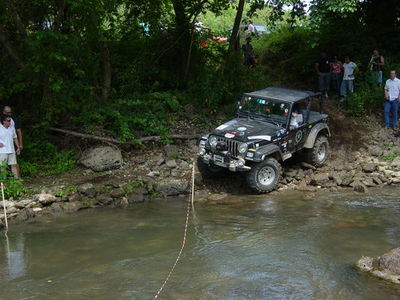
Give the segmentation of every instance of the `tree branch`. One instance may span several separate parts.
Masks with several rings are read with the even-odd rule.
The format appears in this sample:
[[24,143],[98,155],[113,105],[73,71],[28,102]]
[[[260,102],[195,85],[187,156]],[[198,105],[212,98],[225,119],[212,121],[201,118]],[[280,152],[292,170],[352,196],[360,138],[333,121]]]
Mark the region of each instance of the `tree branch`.
[[[48,128],[48,130],[62,133],[86,139],[96,140],[115,144],[124,145],[128,145],[137,146],[137,143],[131,142],[123,142],[112,138],[96,136],[95,135],[85,134],[73,131],[67,130],[51,127]],[[186,140],[197,139],[200,135],[195,134],[191,135],[181,135],[175,134],[177,135],[172,135],[168,137],[168,139],[177,140]],[[148,137],[143,137],[139,139],[137,139],[141,142],[160,141],[162,140],[162,137],[158,136],[146,136]]]

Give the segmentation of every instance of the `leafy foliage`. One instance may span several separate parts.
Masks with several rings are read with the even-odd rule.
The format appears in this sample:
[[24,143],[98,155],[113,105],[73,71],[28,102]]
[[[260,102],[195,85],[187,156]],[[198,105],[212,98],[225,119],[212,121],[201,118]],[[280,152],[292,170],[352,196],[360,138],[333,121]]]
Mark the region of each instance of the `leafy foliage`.
[[4,185],[4,193],[6,198],[11,198],[9,197],[17,198],[21,195],[27,192],[27,190],[24,186],[23,184],[23,180],[15,178],[11,171],[6,167],[9,167],[5,165],[0,167],[0,175],[1,181]]
[[74,168],[76,163],[74,151],[70,150],[65,151],[61,151],[52,143],[48,141],[48,138],[45,133],[40,127],[36,127],[25,136],[25,146],[22,157],[19,160],[22,177],[28,177],[37,176],[38,174],[45,175],[53,175],[63,173]]

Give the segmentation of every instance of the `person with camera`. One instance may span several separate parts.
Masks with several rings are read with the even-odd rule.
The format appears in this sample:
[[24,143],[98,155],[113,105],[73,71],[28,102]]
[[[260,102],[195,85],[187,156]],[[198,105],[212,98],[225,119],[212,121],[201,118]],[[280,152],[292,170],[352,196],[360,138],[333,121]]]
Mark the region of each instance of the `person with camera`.
[[382,85],[383,79],[383,67],[385,63],[384,58],[379,52],[378,50],[374,50],[369,63],[370,67],[370,68],[373,74],[373,78],[374,82],[378,84],[381,88]]

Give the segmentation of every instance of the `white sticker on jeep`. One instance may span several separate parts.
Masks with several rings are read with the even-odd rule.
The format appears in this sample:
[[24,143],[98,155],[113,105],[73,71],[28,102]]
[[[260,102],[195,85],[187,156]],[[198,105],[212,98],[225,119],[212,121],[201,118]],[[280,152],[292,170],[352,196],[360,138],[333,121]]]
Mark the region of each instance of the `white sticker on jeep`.
[[217,127],[216,130],[223,130],[227,128],[232,125],[236,124],[237,122],[236,120],[233,120],[229,121]]
[[218,130],[223,130],[228,127],[230,126],[228,125],[224,124],[219,126],[215,129]]
[[249,136],[248,138],[249,140],[256,139],[260,139],[264,140],[271,141],[271,136],[267,135],[260,135],[256,136]]

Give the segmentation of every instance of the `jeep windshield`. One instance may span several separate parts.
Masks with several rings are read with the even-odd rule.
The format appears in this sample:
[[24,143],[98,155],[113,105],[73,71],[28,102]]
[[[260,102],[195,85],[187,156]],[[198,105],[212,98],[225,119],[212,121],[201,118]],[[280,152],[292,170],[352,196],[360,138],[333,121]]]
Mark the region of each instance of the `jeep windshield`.
[[255,97],[246,96],[241,99],[238,108],[238,112],[239,116],[244,117],[248,117],[261,120],[279,124],[280,125],[285,125],[287,122],[290,107],[289,103],[281,102],[276,100],[264,99],[259,98]]

